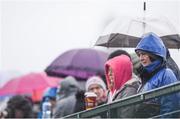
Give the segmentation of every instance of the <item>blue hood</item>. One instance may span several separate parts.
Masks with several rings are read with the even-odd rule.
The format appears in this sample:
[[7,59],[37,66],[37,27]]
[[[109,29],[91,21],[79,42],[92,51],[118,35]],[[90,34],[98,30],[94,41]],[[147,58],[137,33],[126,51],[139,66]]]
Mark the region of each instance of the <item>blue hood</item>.
[[46,89],[43,95],[43,100],[42,98],[43,102],[48,98],[56,98],[56,95],[57,87],[50,87]]
[[141,38],[141,40],[138,44],[135,49],[135,53],[136,52],[139,50],[151,53],[155,55],[159,56],[163,58],[163,60],[166,60],[166,48],[163,42],[162,41],[156,34],[152,33],[149,33],[145,35]]

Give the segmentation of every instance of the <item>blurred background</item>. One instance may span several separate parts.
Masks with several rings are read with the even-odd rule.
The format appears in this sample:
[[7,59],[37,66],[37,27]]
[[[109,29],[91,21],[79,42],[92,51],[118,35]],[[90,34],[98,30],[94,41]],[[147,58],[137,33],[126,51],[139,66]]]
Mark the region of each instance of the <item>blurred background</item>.
[[[28,72],[39,71],[43,71],[54,59],[56,57],[62,53],[70,49],[77,48],[82,48],[91,47],[104,50],[112,50],[107,48],[94,45],[98,38],[102,33],[107,24],[117,17],[122,16],[136,16],[140,17],[147,16],[165,16],[176,26],[179,33],[180,33],[180,23],[180,0],[1,0],[0,3],[0,48],[0,70],[5,71],[11,71],[20,72],[22,75]],[[173,58],[180,67],[180,53],[178,49],[174,49],[169,51],[171,52]],[[146,2],[146,12],[143,11],[143,2]],[[130,52],[134,52],[134,49],[125,49]]]

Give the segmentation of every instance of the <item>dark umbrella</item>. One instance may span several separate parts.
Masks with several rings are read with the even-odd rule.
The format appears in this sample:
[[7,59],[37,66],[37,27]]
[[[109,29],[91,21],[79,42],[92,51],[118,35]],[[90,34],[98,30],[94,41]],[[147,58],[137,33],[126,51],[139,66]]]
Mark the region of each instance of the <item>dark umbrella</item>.
[[95,44],[96,46],[115,47],[136,47],[136,46],[140,40],[141,36],[145,33],[152,32],[156,33],[157,35],[161,37],[166,47],[171,48],[180,48],[180,36],[176,29],[170,21],[166,18],[151,18],[153,17],[147,18],[136,18],[128,17],[124,17],[122,18],[118,18],[114,20],[109,24],[107,26],[103,33],[99,38]]
[[95,75],[104,76],[104,64],[109,54],[99,50],[88,48],[84,48],[86,49],[75,49],[67,51],[62,54],[53,61],[45,70],[46,73],[51,76],[55,76],[64,77],[70,75],[75,77],[79,79],[86,79],[91,76]]

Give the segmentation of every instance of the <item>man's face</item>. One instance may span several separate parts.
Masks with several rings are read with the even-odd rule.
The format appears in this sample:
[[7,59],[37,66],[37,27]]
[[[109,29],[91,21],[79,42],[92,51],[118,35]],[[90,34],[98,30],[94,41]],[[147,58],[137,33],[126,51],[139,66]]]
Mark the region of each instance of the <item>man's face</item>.
[[101,98],[103,98],[105,94],[105,92],[103,88],[98,84],[91,84],[88,89],[89,92],[94,92],[97,96],[97,102],[101,103]]

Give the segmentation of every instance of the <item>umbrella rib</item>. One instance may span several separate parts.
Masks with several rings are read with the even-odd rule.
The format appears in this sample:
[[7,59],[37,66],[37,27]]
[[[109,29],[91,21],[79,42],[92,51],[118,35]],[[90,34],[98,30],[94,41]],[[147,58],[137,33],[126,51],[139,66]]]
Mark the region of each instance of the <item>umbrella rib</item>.
[[108,42],[107,47],[109,47],[111,41],[117,36],[118,36],[118,33],[116,33]]
[[[76,49],[74,54],[72,55],[72,59],[75,57],[76,57],[77,53],[78,53],[78,49]],[[71,59],[70,65],[70,67],[72,63],[73,65],[73,60],[72,61]],[[69,69],[69,66],[68,67]]]

